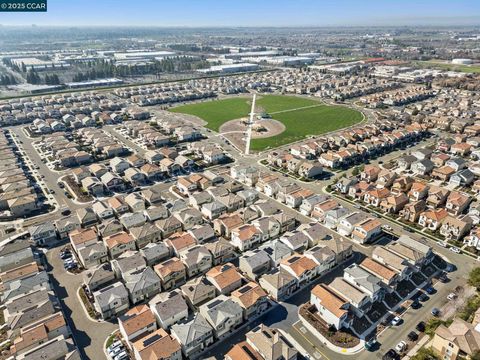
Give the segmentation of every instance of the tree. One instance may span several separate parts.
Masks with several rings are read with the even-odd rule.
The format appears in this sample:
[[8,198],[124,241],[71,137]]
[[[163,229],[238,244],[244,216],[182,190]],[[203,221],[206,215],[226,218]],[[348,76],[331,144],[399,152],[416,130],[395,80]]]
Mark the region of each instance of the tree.
[[359,167],[357,166],[355,167],[354,167],[352,171],[352,175],[355,176],[359,175],[360,171]]
[[468,280],[468,284],[476,288],[478,292],[480,289],[480,267],[476,267],[470,272]]

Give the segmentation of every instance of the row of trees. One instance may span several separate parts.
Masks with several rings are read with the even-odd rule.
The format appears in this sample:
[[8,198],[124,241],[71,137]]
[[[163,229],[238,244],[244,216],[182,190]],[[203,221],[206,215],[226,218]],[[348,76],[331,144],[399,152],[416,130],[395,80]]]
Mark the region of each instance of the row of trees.
[[170,73],[175,72],[190,71],[202,68],[206,68],[210,65],[207,61],[189,57],[182,56],[160,60],[156,60],[150,63],[143,65],[120,65],[118,66],[111,62],[103,60],[99,60],[82,65],[85,70],[78,73],[73,77],[73,81],[83,81],[109,77],[122,77],[139,76],[151,74]]
[[26,74],[26,79],[28,83],[33,84],[57,85],[61,83],[59,78],[58,75],[54,74],[48,75],[50,74],[45,74],[42,78],[37,72],[33,70],[29,70]]
[[0,85],[4,85],[2,86],[9,85],[14,85],[18,83],[14,76],[10,74],[11,75],[5,75],[5,74],[0,76]]

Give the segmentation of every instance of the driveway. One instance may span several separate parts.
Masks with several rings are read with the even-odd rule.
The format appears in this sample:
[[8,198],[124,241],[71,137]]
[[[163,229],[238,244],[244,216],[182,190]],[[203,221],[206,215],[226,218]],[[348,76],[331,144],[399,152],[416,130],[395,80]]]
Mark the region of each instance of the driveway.
[[63,262],[59,257],[61,246],[47,251],[47,257],[48,264],[47,268],[56,293],[59,299],[65,315],[67,322],[71,329],[73,337],[83,359],[89,359],[96,360],[103,357],[103,344],[108,335],[118,328],[118,323],[91,321],[85,312],[77,295],[77,292],[82,283],[82,274],[75,275],[67,273],[63,268]]

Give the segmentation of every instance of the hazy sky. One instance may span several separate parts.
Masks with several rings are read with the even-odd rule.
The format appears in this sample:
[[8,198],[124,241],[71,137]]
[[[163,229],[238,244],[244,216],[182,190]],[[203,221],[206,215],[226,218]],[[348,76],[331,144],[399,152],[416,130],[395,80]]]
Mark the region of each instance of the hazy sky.
[[320,26],[339,25],[343,26],[366,25],[425,25],[480,24],[480,0],[308,0],[126,0],[48,0],[48,13],[0,13],[0,25],[70,25],[147,26]]

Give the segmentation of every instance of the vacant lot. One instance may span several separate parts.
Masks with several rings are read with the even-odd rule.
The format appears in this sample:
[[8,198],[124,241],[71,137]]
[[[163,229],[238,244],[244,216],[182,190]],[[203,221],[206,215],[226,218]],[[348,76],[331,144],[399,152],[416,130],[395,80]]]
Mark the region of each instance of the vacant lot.
[[[269,148],[273,148],[302,139],[309,135],[318,135],[333,131],[353,125],[363,120],[363,114],[347,107],[326,105],[316,100],[293,96],[271,95],[266,95],[257,100],[256,112],[263,111],[269,113],[273,119],[280,121],[285,125],[285,131],[280,134],[271,137],[252,140],[251,149],[260,151]],[[233,98],[231,99],[211,101],[181,106],[171,109],[171,111],[195,115],[207,122],[207,127],[218,132],[221,125],[228,121],[248,116],[250,109],[250,98]]]
[[443,70],[463,72],[466,73],[476,73],[476,74],[480,73],[480,65],[468,65],[454,64],[432,60],[428,61],[414,61],[414,65],[425,68],[434,68]]

